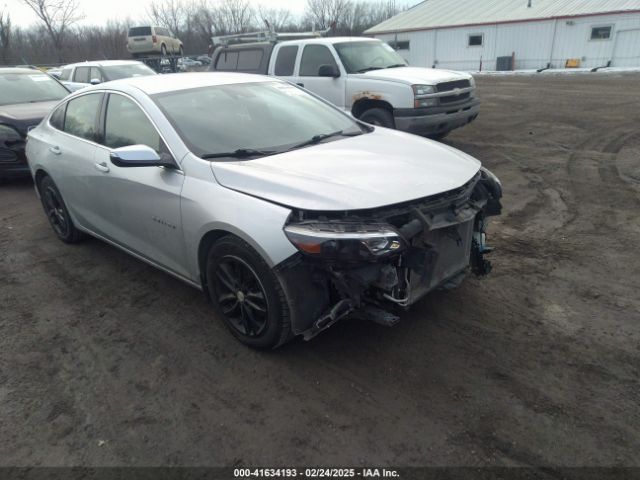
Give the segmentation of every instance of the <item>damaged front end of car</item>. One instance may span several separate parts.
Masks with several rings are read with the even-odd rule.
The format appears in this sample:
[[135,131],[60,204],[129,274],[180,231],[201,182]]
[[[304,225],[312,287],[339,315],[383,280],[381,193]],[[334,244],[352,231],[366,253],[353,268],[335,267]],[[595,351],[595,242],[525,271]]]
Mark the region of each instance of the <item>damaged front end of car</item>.
[[482,277],[491,271],[491,264],[484,256],[492,250],[486,244],[487,217],[501,214],[502,186],[491,172],[482,168],[472,179],[460,188],[430,197],[398,205],[351,212],[322,212],[295,210],[284,229],[287,237],[300,250],[298,254],[279,265],[276,270],[289,301],[293,334],[302,334],[308,340],[347,316],[355,316],[389,326],[393,325],[400,319],[393,313],[394,307],[409,307],[429,292],[439,288],[456,288],[469,270]]

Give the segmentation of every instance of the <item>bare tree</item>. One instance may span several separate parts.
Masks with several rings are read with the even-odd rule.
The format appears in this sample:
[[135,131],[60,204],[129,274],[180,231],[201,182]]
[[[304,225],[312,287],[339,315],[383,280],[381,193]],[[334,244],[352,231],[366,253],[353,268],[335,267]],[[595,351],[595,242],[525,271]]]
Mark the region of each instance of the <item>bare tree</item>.
[[65,38],[70,27],[84,17],[79,8],[78,0],[20,0],[34,12],[43,23],[51,40],[58,54],[60,62],[63,62],[62,54]]
[[312,23],[317,29],[325,29],[330,27],[334,22],[339,24],[344,21],[344,17],[350,14],[352,7],[350,0],[307,0],[306,11],[307,21]]
[[248,0],[222,0],[218,10],[219,19],[218,24],[224,26],[225,32],[218,33],[241,33],[249,31],[253,27],[255,14]]
[[0,14],[0,43],[1,55],[3,64],[8,64],[8,55],[11,45],[12,32],[11,27],[12,29],[11,19],[9,14],[2,11]]
[[186,29],[186,25],[189,21],[190,13],[191,15],[192,4],[181,0],[159,0],[151,3],[148,12],[152,20],[156,25],[164,27],[170,30],[174,35],[178,36]]
[[258,6],[258,16],[262,23],[263,24],[276,31],[282,31],[292,24],[292,18],[289,10],[283,9],[267,8],[263,6]]

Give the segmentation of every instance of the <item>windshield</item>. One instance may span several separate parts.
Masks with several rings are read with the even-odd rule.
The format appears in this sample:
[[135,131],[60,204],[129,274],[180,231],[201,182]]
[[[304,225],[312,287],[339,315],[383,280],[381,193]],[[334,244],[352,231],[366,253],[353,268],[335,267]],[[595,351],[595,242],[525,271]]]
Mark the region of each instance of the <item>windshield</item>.
[[155,75],[155,71],[143,64],[127,64],[125,65],[112,65],[103,67],[105,74],[108,78],[108,80],[115,80],[133,77]]
[[61,84],[47,75],[36,70],[31,72],[0,73],[0,105],[5,105],[40,102],[60,100],[70,94]]
[[292,85],[282,82],[262,82],[226,85],[221,85],[157,94],[152,97],[192,152],[201,157],[208,157],[229,152],[248,151],[279,153],[297,146],[302,147],[325,139],[327,135],[338,138],[342,135],[355,135],[363,132],[359,124],[345,114]]
[[336,43],[334,46],[344,66],[348,73],[363,73],[367,71],[372,70],[403,66],[407,65],[404,59],[394,51],[392,47],[387,44],[380,41],[359,41],[357,42]]

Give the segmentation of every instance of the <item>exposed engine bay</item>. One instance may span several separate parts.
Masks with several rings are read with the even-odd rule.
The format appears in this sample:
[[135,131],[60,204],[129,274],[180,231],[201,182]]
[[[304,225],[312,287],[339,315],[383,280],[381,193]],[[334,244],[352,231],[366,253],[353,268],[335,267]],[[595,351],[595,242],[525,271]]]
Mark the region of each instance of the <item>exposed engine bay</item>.
[[364,211],[328,212],[294,211],[285,227],[285,234],[301,252],[277,267],[276,271],[290,299],[291,322],[294,334],[301,334],[308,340],[345,317],[355,316],[390,326],[400,319],[392,310],[409,307],[433,289],[449,289],[459,286],[469,270],[481,277],[491,272],[491,264],[485,257],[492,249],[486,245],[487,218],[501,213],[502,188],[498,179],[484,167],[468,183],[457,189],[408,203]]

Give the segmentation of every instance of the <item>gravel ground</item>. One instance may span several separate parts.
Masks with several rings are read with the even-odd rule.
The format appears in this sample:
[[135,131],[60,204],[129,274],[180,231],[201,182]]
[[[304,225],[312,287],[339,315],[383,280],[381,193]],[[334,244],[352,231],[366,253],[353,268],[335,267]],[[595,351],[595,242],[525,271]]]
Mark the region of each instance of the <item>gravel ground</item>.
[[199,465],[411,465],[640,466],[640,254],[640,132],[640,75],[588,75],[479,78],[482,112],[476,123],[451,135],[447,142],[481,159],[504,181],[506,213],[492,225],[494,274],[484,280],[469,278],[459,290],[433,293],[404,315],[401,323],[391,329],[360,321],[341,323],[309,343],[297,341],[273,353],[255,353],[233,340],[199,292],[97,240],[70,247],[58,241],[46,221],[30,182],[14,182],[0,186],[0,465]]

